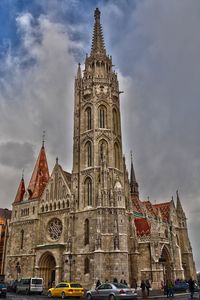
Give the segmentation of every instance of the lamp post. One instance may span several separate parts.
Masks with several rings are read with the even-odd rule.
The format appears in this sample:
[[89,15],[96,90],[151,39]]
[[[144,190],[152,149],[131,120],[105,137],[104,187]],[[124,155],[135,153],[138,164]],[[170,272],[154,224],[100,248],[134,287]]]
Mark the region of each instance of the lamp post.
[[75,258],[73,261],[73,257],[71,253],[68,254],[68,259],[64,262],[69,263],[69,280],[71,283],[72,279],[72,263],[76,264],[75,263]]

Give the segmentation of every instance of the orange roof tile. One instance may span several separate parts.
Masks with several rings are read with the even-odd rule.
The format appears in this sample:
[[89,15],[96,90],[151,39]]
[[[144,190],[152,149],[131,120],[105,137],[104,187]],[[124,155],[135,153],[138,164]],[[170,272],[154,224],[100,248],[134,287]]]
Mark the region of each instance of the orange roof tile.
[[150,231],[151,227],[149,222],[144,218],[137,218],[134,220],[137,234],[139,236],[149,235],[150,233]]
[[164,203],[155,204],[153,205],[158,211],[158,209],[160,210],[163,221],[169,221],[170,213],[170,206],[171,202],[166,202]]
[[49,179],[49,173],[47,160],[44,146],[42,146],[37,160],[35,166],[28,188],[28,190],[30,194],[30,199],[32,199],[40,197]]
[[18,203],[22,201],[23,199],[23,197],[25,192],[25,188],[24,179],[22,178],[19,185],[16,196],[14,202],[14,203]]

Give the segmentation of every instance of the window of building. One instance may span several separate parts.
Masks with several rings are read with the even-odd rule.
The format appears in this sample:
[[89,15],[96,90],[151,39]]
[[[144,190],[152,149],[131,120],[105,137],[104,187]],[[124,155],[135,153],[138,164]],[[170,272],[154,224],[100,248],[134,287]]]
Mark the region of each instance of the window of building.
[[92,206],[92,182],[90,178],[87,178],[85,181],[85,202],[86,206]]
[[120,169],[120,154],[119,147],[117,143],[115,143],[114,148],[114,164],[115,168],[116,168]]
[[113,109],[113,130],[114,134],[116,134],[117,135],[119,130],[118,121],[118,115],[116,109]]
[[89,220],[87,219],[85,220],[84,229],[84,237],[85,235],[84,243],[85,245],[89,244]]
[[99,127],[102,128],[106,128],[106,108],[104,106],[100,106],[99,111]]
[[84,273],[86,274],[90,273],[90,261],[88,257],[86,257],[85,259],[85,263],[84,266],[85,264]]
[[24,245],[24,230],[22,228],[21,233],[21,249],[23,249]]
[[92,127],[92,118],[91,109],[89,106],[86,110],[86,114],[85,112],[86,118],[86,130],[90,130]]
[[99,153],[100,163],[103,159],[104,160],[108,161],[108,145],[106,141],[105,140],[101,140],[100,142],[99,149]]
[[86,144],[86,166],[89,167],[92,165],[92,147],[91,142],[88,141]]

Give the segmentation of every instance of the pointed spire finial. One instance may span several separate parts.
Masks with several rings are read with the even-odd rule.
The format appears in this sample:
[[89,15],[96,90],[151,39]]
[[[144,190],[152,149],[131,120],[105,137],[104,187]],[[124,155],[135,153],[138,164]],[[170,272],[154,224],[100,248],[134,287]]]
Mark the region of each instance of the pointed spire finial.
[[58,164],[58,157],[56,157],[56,164]]
[[24,179],[24,167],[22,170],[22,179]]
[[100,22],[100,14],[101,14],[99,9],[97,8],[96,7],[94,15],[95,19],[94,27],[93,32],[92,44],[91,51],[91,55],[95,56],[100,54],[102,55],[106,55],[106,50],[105,50],[103,34],[102,28]]
[[81,65],[82,64],[78,63],[77,74],[77,79],[81,79],[82,78],[81,69]]
[[133,195],[133,193],[136,194],[137,196],[139,195],[138,188],[138,184],[136,180],[134,169],[133,164],[133,154],[132,150],[130,151],[131,157],[131,167],[130,182],[130,190]]
[[45,132],[46,134],[45,130],[43,130],[42,141],[42,147],[44,147],[45,139]]

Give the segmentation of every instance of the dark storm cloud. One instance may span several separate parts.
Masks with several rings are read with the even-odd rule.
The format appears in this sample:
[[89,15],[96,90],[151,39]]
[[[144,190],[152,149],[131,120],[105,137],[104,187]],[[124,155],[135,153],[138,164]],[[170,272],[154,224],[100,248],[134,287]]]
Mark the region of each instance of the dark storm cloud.
[[13,167],[17,169],[21,169],[25,168],[31,164],[31,166],[34,159],[34,148],[32,144],[27,143],[23,143],[11,142],[12,141],[3,144],[0,144],[0,164],[5,165],[3,166]]

